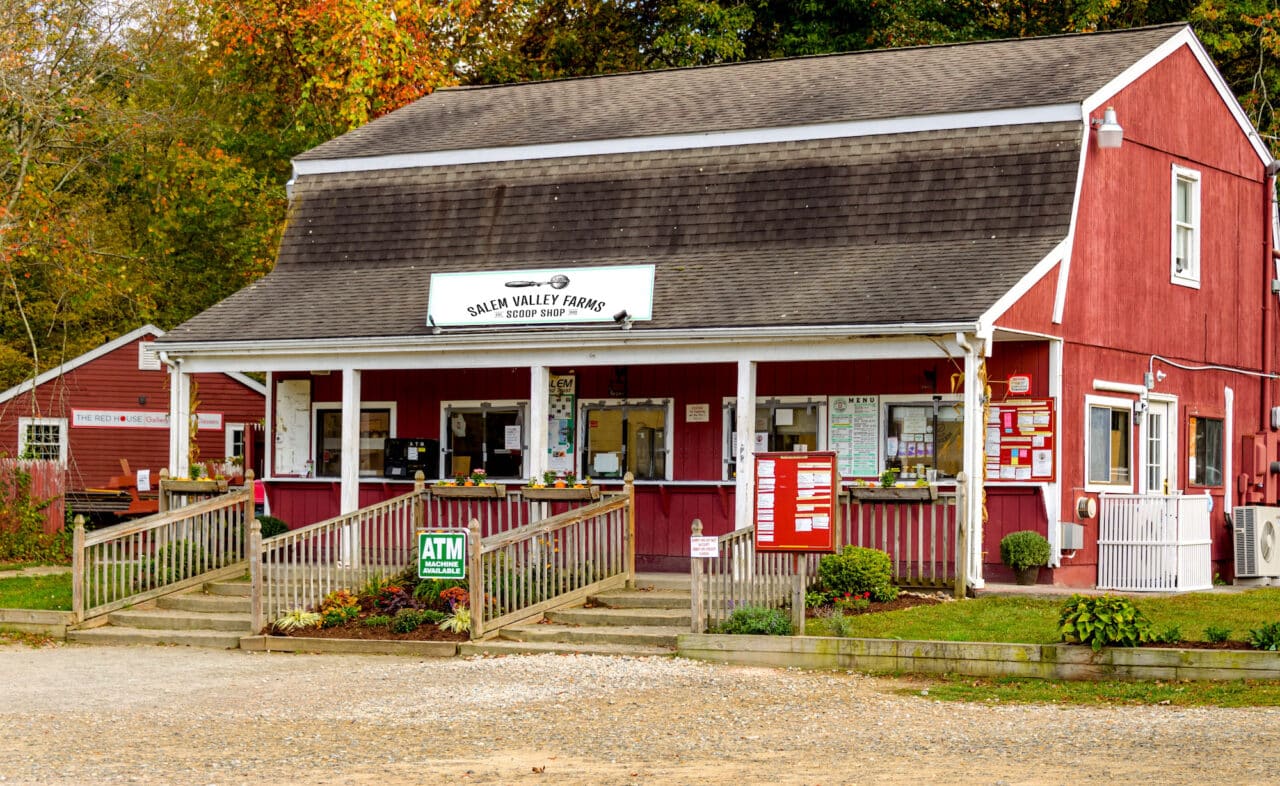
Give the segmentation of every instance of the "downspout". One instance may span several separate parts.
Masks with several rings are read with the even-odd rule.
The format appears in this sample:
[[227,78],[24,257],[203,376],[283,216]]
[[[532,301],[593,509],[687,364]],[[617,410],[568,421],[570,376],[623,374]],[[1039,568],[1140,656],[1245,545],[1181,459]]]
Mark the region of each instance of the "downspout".
[[[1274,227],[1276,176],[1280,169],[1280,160],[1273,160],[1265,167],[1263,202],[1264,285],[1263,289],[1261,369],[1264,373],[1271,373],[1273,368],[1272,357],[1273,353],[1272,300],[1280,288],[1280,252],[1275,247]],[[1264,379],[1261,388],[1260,431],[1265,432],[1271,428],[1272,382]]]

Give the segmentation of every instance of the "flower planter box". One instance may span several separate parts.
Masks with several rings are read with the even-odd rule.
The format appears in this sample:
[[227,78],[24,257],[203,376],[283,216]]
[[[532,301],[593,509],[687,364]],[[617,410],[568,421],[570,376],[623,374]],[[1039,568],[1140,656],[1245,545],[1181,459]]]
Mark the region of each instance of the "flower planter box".
[[210,494],[227,492],[229,485],[227,480],[184,480],[164,479],[162,484],[165,491],[171,493],[181,493],[185,494],[198,493]]
[[924,502],[937,500],[937,487],[933,485],[921,487],[912,486],[904,487],[850,487],[848,490],[852,499],[856,502],[882,502],[891,503]]
[[461,486],[435,485],[427,487],[431,495],[439,497],[482,499],[503,498],[506,493],[506,486],[501,484],[480,486]]
[[599,486],[592,485],[579,488],[567,487],[562,488],[548,487],[537,487],[525,486],[520,488],[521,495],[525,500],[546,501],[591,501],[601,499],[601,490]]

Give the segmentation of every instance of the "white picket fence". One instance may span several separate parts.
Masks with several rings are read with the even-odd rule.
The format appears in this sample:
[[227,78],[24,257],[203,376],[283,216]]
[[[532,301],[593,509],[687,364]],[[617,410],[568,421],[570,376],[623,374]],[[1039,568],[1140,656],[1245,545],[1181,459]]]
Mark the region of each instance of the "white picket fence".
[[1156,591],[1177,592],[1209,589],[1212,585],[1212,572],[1209,500],[1203,495],[1101,494],[1100,501],[1098,588],[1123,591]]

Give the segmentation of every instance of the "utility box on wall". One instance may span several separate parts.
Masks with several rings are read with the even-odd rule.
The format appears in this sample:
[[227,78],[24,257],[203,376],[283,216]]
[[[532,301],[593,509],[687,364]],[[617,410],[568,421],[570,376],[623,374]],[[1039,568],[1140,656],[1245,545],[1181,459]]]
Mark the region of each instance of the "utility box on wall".
[[1084,548],[1084,526],[1071,522],[1060,522],[1060,531],[1061,535],[1060,540],[1060,547],[1062,551],[1077,551]]

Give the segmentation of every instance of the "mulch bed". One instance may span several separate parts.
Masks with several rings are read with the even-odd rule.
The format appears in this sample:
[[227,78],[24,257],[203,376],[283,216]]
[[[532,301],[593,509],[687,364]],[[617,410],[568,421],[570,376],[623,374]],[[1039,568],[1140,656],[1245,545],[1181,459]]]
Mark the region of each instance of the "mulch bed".
[[469,640],[469,635],[442,630],[436,625],[428,623],[421,625],[410,633],[396,633],[385,627],[367,627],[356,621],[339,626],[290,631],[286,636],[276,633],[270,635],[292,638],[318,638],[415,641],[442,641],[461,642]]
[[1184,641],[1173,643],[1161,643],[1153,642],[1142,644],[1141,647],[1146,648],[1169,649],[1232,650],[1249,650],[1253,649],[1247,642],[1235,641],[1214,642],[1198,641]]
[[[864,609],[853,609],[844,611],[845,616],[853,616],[902,610],[920,606],[931,606],[949,602],[937,596],[912,593],[901,593],[897,599],[887,602],[874,602]],[[832,606],[825,606],[806,609],[806,617],[810,618],[823,617],[831,614]]]

